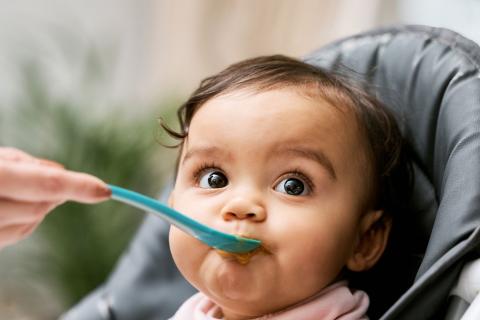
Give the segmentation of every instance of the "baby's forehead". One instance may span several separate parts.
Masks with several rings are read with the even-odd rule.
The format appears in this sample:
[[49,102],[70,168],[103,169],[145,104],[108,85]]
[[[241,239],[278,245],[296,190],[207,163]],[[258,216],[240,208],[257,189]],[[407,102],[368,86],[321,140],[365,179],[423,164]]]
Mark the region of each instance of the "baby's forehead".
[[198,109],[196,114],[193,118],[189,132],[191,143],[202,143],[206,141],[220,141],[229,146],[228,140],[248,140],[248,144],[272,148],[279,144],[291,145],[299,142],[320,148],[328,147],[332,149],[339,149],[346,153],[349,149],[354,149],[364,142],[354,111],[340,99],[327,99],[318,94],[313,94],[309,88],[286,87],[263,91],[250,88],[229,93],[211,99]]

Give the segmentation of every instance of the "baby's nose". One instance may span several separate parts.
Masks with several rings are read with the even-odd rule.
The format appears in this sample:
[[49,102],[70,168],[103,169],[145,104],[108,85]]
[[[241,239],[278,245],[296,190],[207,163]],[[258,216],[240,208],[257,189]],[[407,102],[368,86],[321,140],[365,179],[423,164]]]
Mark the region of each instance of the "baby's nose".
[[245,198],[237,197],[228,202],[222,209],[222,215],[223,219],[227,221],[248,219],[256,222],[260,222],[266,219],[266,211],[264,207],[260,204],[254,201]]

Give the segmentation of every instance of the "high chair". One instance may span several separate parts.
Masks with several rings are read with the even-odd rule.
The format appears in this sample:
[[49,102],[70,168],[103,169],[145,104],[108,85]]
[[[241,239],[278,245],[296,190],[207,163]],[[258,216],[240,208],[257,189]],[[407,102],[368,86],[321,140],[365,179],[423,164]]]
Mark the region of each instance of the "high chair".
[[[480,246],[480,48],[473,42],[452,31],[424,26],[402,26],[371,31],[343,39],[320,49],[307,57],[305,61],[334,71],[339,65],[348,68],[365,78],[381,100],[395,112],[403,126],[403,133],[410,145],[414,161],[414,186],[411,212],[406,212],[402,233],[405,242],[400,249],[403,254],[397,256],[398,260],[384,263],[391,267],[383,277],[382,283],[372,284],[371,292],[372,304],[370,311],[372,318],[395,319],[459,319],[468,307],[473,302],[463,319],[480,319],[479,303],[475,298],[480,288],[480,268],[477,262],[466,263],[478,258]],[[380,305],[399,295],[391,306]],[[377,296],[374,291],[377,286],[382,296]],[[390,288],[391,294],[384,293]]]
[[[358,77],[367,80],[367,89],[375,91],[379,99],[392,109],[399,119],[404,134],[409,143],[414,161],[414,183],[411,209],[397,222],[397,246],[388,248],[384,258],[370,273],[367,290],[371,298],[370,318],[386,320],[461,319],[465,320],[480,319],[480,261],[476,261],[480,253],[480,48],[473,42],[452,31],[424,26],[401,26],[375,30],[346,38],[323,47],[306,57],[307,62],[330,70],[351,69]],[[174,266],[168,250],[168,226],[155,217],[148,217],[108,281],[66,314],[63,319],[169,319],[181,302],[194,293],[194,289],[183,280]]]

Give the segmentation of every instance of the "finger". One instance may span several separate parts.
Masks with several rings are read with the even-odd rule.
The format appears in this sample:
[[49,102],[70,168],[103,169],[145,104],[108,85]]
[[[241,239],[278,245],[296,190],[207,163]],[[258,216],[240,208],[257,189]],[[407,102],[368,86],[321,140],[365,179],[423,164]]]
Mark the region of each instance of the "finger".
[[20,231],[17,239],[20,240],[24,239],[31,235],[36,229],[42,221],[43,219],[42,220],[32,224],[24,226]]
[[0,202],[0,226],[12,225],[21,224],[30,224],[38,222],[42,220],[47,213],[54,209],[57,205],[57,203],[45,202],[40,202],[36,203],[13,201],[15,200],[2,199]]
[[65,168],[64,165],[61,164],[57,162],[51,160],[40,158],[36,158],[33,162],[33,163],[37,163],[41,165],[53,167],[63,169]]
[[12,161],[23,161],[30,160],[34,159],[34,157],[25,152],[18,149],[13,148],[9,147],[1,147],[0,150],[0,159],[2,159]]
[[28,162],[32,163],[46,166],[50,166],[58,168],[63,168],[65,167],[61,164],[51,160],[41,158],[37,158],[32,156],[27,153],[20,150],[14,148],[4,147],[0,147],[0,159],[8,161],[21,162]]
[[0,229],[0,249],[9,245],[11,245],[25,238],[33,232],[37,227],[39,223],[32,223],[34,224],[22,225],[24,224],[18,225],[11,225]]
[[105,200],[110,196],[111,192],[107,185],[99,179],[91,175],[50,167],[42,167],[26,163],[3,162],[0,166],[0,197],[7,198],[18,201],[35,202],[46,202],[70,200],[87,203],[93,203]]

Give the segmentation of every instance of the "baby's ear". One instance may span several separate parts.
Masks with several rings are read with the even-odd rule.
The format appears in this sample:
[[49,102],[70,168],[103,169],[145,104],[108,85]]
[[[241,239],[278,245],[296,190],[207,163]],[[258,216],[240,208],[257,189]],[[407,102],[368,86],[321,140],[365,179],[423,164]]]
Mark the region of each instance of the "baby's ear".
[[355,249],[351,256],[347,261],[346,265],[349,270],[357,272],[367,270],[373,266],[379,260],[385,249],[391,228],[392,223],[391,218],[385,216],[383,210],[379,210],[375,211],[370,211],[362,217],[360,224],[359,235]]

